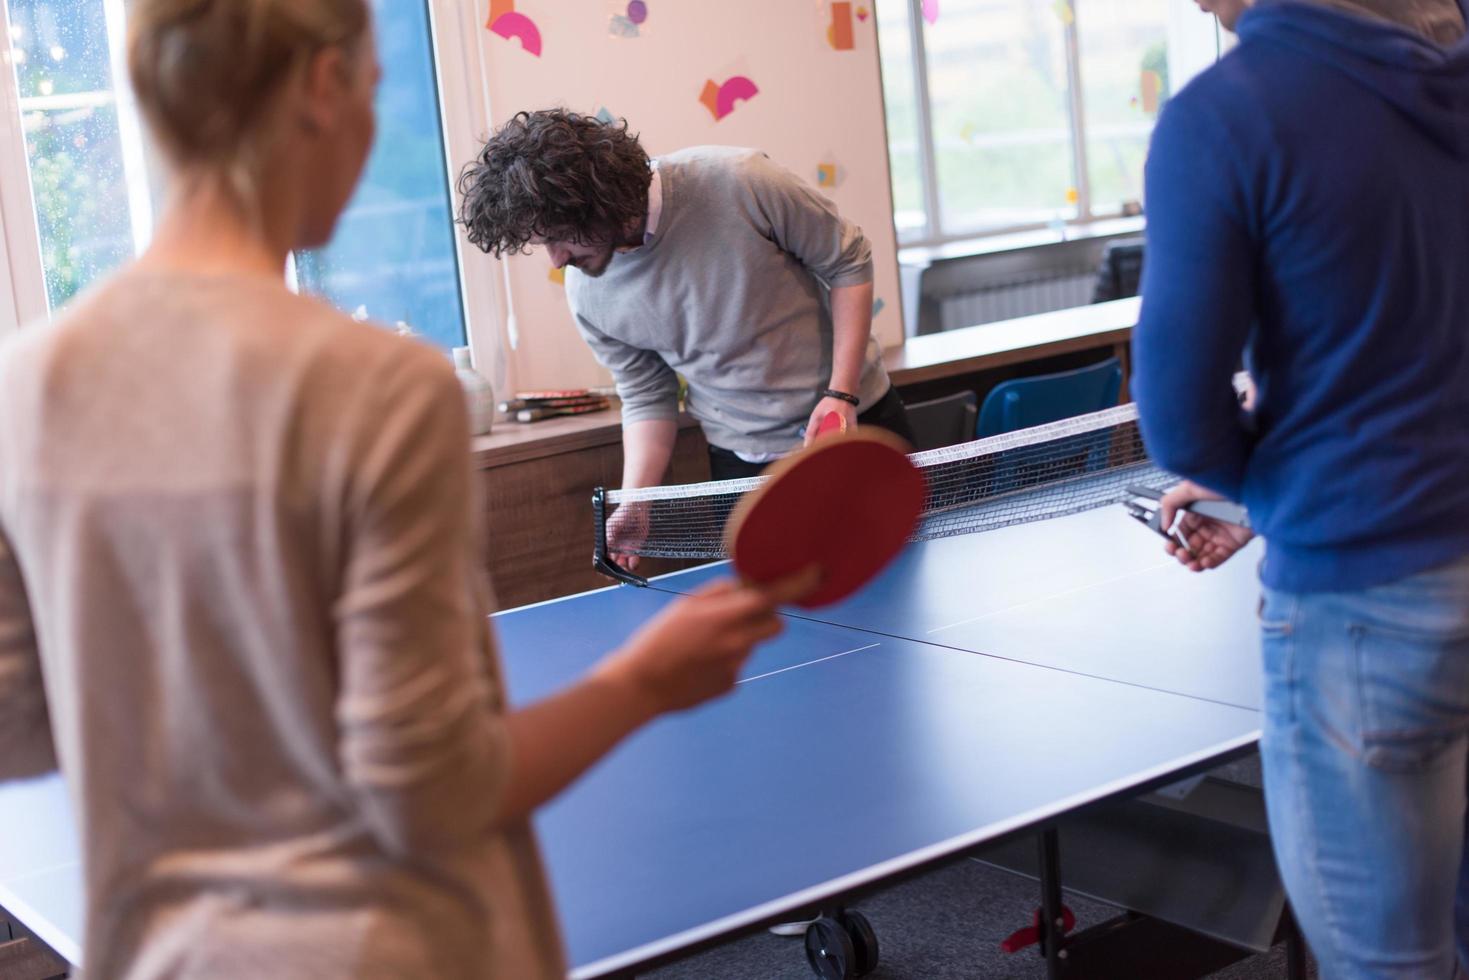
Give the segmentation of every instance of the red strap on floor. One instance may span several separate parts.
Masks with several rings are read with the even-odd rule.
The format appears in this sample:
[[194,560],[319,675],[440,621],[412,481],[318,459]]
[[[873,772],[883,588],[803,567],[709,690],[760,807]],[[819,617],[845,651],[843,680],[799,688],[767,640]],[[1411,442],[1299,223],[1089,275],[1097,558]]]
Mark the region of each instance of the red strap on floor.
[[[1006,953],[1014,953],[1039,943],[1042,910],[1038,909],[1034,912],[1032,925],[1015,932],[1001,943],[1001,949]],[[1062,910],[1063,915],[1062,934],[1068,933],[1075,925],[1075,916],[1069,908],[1063,905]]]

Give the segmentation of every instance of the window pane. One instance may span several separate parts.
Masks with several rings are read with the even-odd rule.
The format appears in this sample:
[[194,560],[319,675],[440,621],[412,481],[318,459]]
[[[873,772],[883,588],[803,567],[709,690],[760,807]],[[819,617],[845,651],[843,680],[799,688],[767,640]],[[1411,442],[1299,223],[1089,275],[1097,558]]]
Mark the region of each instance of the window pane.
[[53,309],[132,256],[133,243],[103,4],[97,0],[9,0],[12,46],[49,302]]
[[1069,123],[1069,103],[1063,24],[1054,0],[943,0],[936,22],[925,26],[933,130],[944,233],[969,232],[1075,217],[1076,211],[1067,194],[1074,185]]
[[926,220],[921,171],[920,132],[912,51],[910,0],[880,0],[876,5],[890,162],[892,178],[896,228],[900,239],[915,237],[925,231]]
[[383,323],[407,322],[416,333],[445,348],[464,345],[465,332],[427,3],[422,0],[374,0],[379,54],[384,74],[377,100],[378,138],[362,183],[342,219],[332,243],[322,250],[296,256],[300,286],[325,296],[347,311],[365,307],[368,316]]
[[1085,106],[1088,159],[1094,213],[1118,212],[1124,202],[1136,202],[1142,199],[1143,166],[1152,129],[1160,107],[1170,94],[1167,55],[1167,11],[1165,3],[1133,0],[1075,0]]

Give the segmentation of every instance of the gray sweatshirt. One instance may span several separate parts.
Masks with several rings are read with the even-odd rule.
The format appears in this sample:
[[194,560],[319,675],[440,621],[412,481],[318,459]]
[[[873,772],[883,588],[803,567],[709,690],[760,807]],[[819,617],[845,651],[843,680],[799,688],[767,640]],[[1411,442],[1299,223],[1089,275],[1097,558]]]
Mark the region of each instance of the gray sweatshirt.
[[[780,453],[800,446],[800,431],[830,380],[833,336],[828,289],[872,281],[871,247],[858,226],[842,218],[828,200],[757,150],[695,146],[659,159],[663,200],[661,218],[649,244],[617,256],[597,279],[570,268],[566,278],[569,302],[579,328],[601,363],[613,372],[623,404],[623,422],[676,417],[679,373],[688,381],[688,411],[701,422],[710,444],[741,453]],[[871,340],[858,394],[864,411],[890,387],[876,342]]]

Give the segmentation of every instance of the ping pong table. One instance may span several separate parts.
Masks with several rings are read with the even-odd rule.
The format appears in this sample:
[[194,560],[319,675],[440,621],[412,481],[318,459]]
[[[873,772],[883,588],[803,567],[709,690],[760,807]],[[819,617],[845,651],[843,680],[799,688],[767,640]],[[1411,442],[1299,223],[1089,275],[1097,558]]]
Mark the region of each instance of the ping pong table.
[[[536,822],[575,978],[623,976],[808,909],[834,909],[876,885],[1020,834],[1045,831],[1042,860],[1054,846],[1054,822],[1098,804],[1157,789],[1249,752],[1258,740],[1261,685],[1255,622],[1257,544],[1217,571],[1193,576],[1163,554],[1159,539],[1140,530],[1117,506],[1046,521],[914,544],[869,588],[832,609],[788,614],[784,634],[755,652],[733,696],[656,722],[632,737],[539,814]],[[716,564],[662,577],[645,589],[621,585],[495,615],[512,700],[526,703],[570,682],[680,593],[727,572]],[[69,809],[59,777],[0,787],[0,905],[39,939],[72,963],[80,962],[82,895]],[[1041,944],[1055,977],[1065,968],[1065,936],[1046,929]],[[1048,922],[1059,918],[1059,883],[1050,879],[1042,897]]]

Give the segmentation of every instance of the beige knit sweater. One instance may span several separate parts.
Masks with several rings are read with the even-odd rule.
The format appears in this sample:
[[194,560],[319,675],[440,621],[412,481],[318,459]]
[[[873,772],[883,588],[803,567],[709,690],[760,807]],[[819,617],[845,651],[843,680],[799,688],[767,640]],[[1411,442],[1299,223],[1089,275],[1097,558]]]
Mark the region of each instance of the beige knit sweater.
[[96,978],[547,978],[563,974],[559,939],[530,827],[492,824],[509,765],[500,679],[489,630],[462,395],[447,360],[429,348],[359,324],[265,279],[173,276],[130,270],[88,296],[51,326],[29,327],[0,349],[0,779],[48,771],[59,758],[77,807],[87,880],[86,968]]

